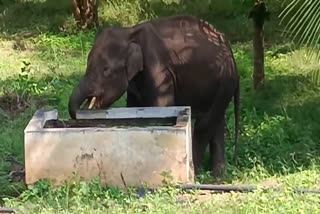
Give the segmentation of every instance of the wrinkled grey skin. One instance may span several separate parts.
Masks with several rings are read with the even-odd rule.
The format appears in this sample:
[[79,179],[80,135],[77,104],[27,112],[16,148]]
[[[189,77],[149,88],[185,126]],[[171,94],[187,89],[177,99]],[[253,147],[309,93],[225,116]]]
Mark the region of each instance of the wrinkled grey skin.
[[213,176],[221,176],[225,167],[225,143],[224,138],[225,112],[230,102],[234,96],[236,129],[235,128],[236,143],[238,136],[239,106],[239,79],[232,51],[224,36],[207,23],[195,17],[182,15],[152,20],[132,27],[124,28],[118,27],[108,28],[98,35],[88,57],[87,69],[83,78],[73,91],[69,101],[69,112],[71,117],[75,119],[75,113],[86,99],[90,101],[93,96],[97,98],[94,108],[108,108],[127,91],[127,106],[191,106],[192,115],[195,120],[193,139],[193,158],[196,175],[198,174],[204,155],[205,150],[208,145],[210,150],[211,171]]

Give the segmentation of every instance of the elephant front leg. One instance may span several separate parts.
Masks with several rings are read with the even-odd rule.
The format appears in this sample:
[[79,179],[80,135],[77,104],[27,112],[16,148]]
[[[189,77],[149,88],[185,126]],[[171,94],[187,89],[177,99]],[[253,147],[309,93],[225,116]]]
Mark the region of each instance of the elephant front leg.
[[142,83],[142,79],[141,75],[137,75],[137,76],[133,78],[130,82],[128,86],[127,93],[127,107],[141,107],[143,104],[143,99],[142,97],[143,95],[140,88],[143,82]]
[[139,97],[136,96],[136,94],[129,90],[127,92],[127,107],[141,107],[141,102],[139,98]]
[[222,176],[224,172],[225,168],[225,141],[224,137],[225,125],[225,121],[224,119],[218,123],[214,126],[215,128],[213,137],[210,142],[210,154],[211,172],[212,176],[216,178]]

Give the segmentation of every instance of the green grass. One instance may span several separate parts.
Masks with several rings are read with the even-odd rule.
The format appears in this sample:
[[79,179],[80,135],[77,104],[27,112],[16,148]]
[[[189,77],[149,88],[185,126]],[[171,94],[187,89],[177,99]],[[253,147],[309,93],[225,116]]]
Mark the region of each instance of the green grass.
[[[205,183],[248,184],[281,187],[282,191],[267,191],[262,188],[253,193],[235,193],[217,194],[206,197],[197,192],[185,194],[169,185],[143,198],[137,199],[134,190],[126,191],[100,186],[97,180],[87,183],[67,184],[57,189],[52,188],[47,182],[43,181],[27,189],[20,183],[10,183],[8,175],[9,164],[0,158],[0,196],[5,206],[15,207],[26,213],[133,213],[141,212],[154,213],[320,213],[320,196],[312,194],[293,194],[292,188],[305,188],[318,189],[320,182],[320,85],[313,81],[313,74],[320,69],[320,63],[314,58],[307,62],[306,49],[299,49],[273,31],[281,29],[276,18],[266,25],[266,86],[258,92],[252,89],[252,62],[251,23],[245,18],[244,9],[219,18],[206,11],[200,14],[226,33],[231,40],[241,79],[241,129],[239,159],[239,167],[235,167],[232,162],[233,146],[233,104],[228,108],[227,115],[229,132],[226,136],[228,165],[226,175],[219,181],[215,181],[205,172],[198,177],[198,182]],[[0,51],[0,156],[11,154],[23,163],[23,130],[36,110],[43,107],[58,109],[61,118],[69,118],[67,110],[68,98],[73,87],[85,71],[87,57],[97,30],[81,31],[76,30],[67,2],[55,3],[51,0],[43,1],[25,1],[17,2],[3,0],[4,4],[0,5],[1,12]],[[195,13],[200,10],[185,8],[162,8],[156,5],[149,5],[137,0],[127,1],[105,1],[100,9],[100,15],[103,25],[132,25],[155,16],[170,15],[180,11]],[[126,101],[122,98],[113,106],[123,106]]]
[[[43,181],[38,183],[34,186],[30,186],[28,190],[24,192],[19,200],[13,199],[5,199],[5,206],[14,207],[22,212],[31,213],[138,213],[233,213],[319,213],[319,205],[320,199],[319,195],[293,193],[293,189],[297,186],[313,188],[319,186],[319,169],[311,168],[312,169],[302,171],[292,174],[275,178],[272,180],[274,187],[280,187],[281,191],[265,189],[267,182],[263,185],[259,186],[258,190],[252,193],[229,193],[208,195],[202,195],[197,191],[183,191],[168,186],[158,189],[153,193],[148,193],[143,197],[137,197],[137,192],[133,189],[122,191],[118,189],[101,187],[99,180],[95,179],[91,182],[71,183],[53,189],[48,182]],[[259,170],[253,173],[262,173]]]

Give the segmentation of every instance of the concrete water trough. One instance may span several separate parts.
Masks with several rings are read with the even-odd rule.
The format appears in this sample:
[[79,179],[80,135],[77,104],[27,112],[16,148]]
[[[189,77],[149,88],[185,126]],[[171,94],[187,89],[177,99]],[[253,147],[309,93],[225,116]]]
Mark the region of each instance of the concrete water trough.
[[124,187],[124,183],[128,186],[133,186],[137,187],[145,184],[151,187],[158,187],[162,185],[163,173],[168,173],[176,181],[185,184],[194,182],[194,174],[192,160],[191,131],[191,112],[190,107],[149,107],[147,108],[114,108],[107,110],[82,110],[77,112],[77,120],[59,120],[57,110],[46,111],[38,110],[34,115],[25,129],[25,181],[27,185],[42,179],[49,179],[53,184],[58,185],[75,177],[90,180],[95,177],[99,177],[102,183],[111,186]]

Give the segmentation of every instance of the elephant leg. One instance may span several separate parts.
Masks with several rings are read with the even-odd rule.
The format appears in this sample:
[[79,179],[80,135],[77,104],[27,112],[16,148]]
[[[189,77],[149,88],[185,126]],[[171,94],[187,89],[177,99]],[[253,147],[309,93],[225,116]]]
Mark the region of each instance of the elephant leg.
[[140,107],[141,103],[140,103],[138,98],[135,93],[131,92],[133,91],[128,90],[127,93],[127,107]]
[[221,177],[224,171],[225,167],[225,140],[224,136],[225,128],[225,113],[232,98],[233,92],[232,90],[228,90],[227,88],[221,87],[217,92],[216,96],[208,117],[209,119],[208,126],[210,130],[213,134],[210,140],[210,153],[211,169],[211,173],[213,177]]
[[207,129],[205,129],[199,128],[199,120],[201,120],[201,118],[199,118],[195,120],[193,136],[192,143],[192,150],[193,156],[194,170],[196,175],[198,175],[202,164],[204,159],[205,151],[209,143],[210,136],[208,133]]
[[133,78],[129,83],[127,91],[127,107],[142,107],[143,105],[143,96],[142,92],[143,82],[143,78],[141,74],[139,74],[134,77]]
[[225,165],[225,141],[224,137],[225,127],[225,120],[223,119],[213,125],[214,129],[214,134],[212,139],[210,139],[210,146],[209,144],[210,152],[210,160],[212,176],[215,177],[219,177],[224,173]]

